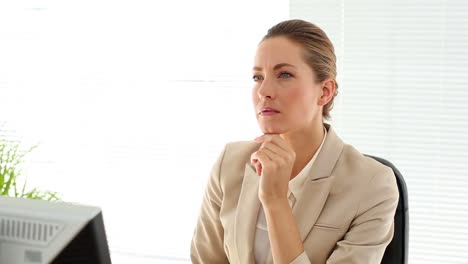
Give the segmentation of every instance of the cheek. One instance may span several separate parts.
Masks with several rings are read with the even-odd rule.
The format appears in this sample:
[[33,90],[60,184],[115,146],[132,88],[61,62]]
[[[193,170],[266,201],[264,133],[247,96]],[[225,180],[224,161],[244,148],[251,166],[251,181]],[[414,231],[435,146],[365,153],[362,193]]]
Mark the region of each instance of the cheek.
[[260,102],[260,100],[257,93],[257,89],[254,87],[252,90],[252,94],[251,94],[253,110],[254,110],[255,114],[257,114],[257,109]]
[[251,97],[254,104],[255,106],[258,103],[259,99],[257,94],[257,90],[254,86],[254,88],[252,88],[252,91],[251,96],[253,97]]
[[308,97],[310,97],[310,95],[306,94],[303,90],[299,89],[292,89],[289,93],[285,95],[285,99],[287,100],[290,107],[295,108],[302,108],[304,104],[308,101]]
[[294,89],[289,93],[287,95],[287,99],[289,107],[292,111],[294,116],[303,118],[313,114],[314,110],[314,102],[316,99],[314,94],[304,89]]

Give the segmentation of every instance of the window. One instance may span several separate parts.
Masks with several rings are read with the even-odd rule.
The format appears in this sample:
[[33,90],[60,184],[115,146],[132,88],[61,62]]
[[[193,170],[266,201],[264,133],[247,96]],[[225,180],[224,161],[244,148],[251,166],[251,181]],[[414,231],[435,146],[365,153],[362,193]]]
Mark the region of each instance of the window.
[[340,88],[336,109],[332,110],[333,123],[344,140],[354,145],[362,152],[383,157],[391,161],[399,168],[406,180],[409,192],[410,226],[409,263],[465,263],[468,256],[466,249],[468,245],[468,182],[465,178],[468,167],[468,108],[465,103],[467,98],[468,46],[468,1],[362,1],[308,1],[290,0],[291,17],[306,19],[322,27],[332,40],[335,46],[339,65],[338,73]]

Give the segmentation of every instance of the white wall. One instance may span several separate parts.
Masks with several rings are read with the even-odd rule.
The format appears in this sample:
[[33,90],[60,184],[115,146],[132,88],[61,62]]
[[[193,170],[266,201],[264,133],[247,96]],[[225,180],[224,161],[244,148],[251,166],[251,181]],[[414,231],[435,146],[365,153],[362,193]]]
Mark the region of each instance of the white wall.
[[200,1],[9,1],[0,3],[0,120],[3,124],[3,134],[22,139],[25,145],[39,143],[39,148],[28,157],[30,161],[25,169],[30,185],[61,192],[65,200],[102,206],[114,263],[129,263],[129,258],[142,263],[146,260],[156,263],[188,259],[190,243],[209,171],[225,143],[236,140],[250,140],[259,135],[250,98],[252,84],[251,71],[255,47],[270,26],[288,17],[288,1]]

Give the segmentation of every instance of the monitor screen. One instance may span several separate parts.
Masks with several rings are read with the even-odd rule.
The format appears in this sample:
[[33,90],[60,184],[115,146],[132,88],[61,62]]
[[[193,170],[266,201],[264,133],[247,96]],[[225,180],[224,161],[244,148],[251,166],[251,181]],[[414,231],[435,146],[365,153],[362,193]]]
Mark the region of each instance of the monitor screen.
[[49,264],[72,263],[103,264],[111,263],[101,208],[62,202],[52,202],[0,196],[0,263],[17,264]]

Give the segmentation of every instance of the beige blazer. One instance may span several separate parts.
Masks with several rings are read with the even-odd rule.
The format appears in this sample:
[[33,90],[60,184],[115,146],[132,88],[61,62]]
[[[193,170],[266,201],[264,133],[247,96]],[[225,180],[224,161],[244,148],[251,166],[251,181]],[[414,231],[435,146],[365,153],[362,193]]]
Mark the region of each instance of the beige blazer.
[[[399,197],[395,177],[391,169],[370,158],[364,156],[353,147],[344,143],[336,134],[330,126],[326,125],[328,133],[323,146],[304,185],[303,193],[293,210],[308,259],[305,263],[340,263],[373,264],[380,263],[386,247],[393,237],[393,220]],[[202,204],[200,213],[191,244],[191,258],[193,263],[254,263],[253,247],[256,224],[260,203],[258,197],[259,178],[256,174],[254,166],[250,162],[250,155],[259,148],[260,143],[250,142],[235,142],[227,144],[219,159],[214,164]]]

